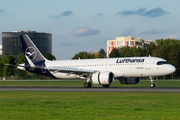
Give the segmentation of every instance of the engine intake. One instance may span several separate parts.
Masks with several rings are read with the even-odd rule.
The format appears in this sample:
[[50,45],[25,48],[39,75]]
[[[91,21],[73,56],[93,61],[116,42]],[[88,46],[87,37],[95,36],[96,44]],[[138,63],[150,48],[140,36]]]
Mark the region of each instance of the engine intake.
[[112,72],[97,72],[99,73],[94,73],[92,76],[92,80],[93,84],[98,85],[108,85],[112,84],[114,80],[114,76]]
[[140,82],[141,78],[120,78],[119,80],[121,84],[138,84]]

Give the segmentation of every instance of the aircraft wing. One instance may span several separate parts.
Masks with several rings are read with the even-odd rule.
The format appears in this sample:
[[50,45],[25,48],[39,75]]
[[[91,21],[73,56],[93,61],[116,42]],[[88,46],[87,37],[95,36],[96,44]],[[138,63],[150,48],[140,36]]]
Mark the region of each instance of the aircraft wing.
[[72,68],[58,67],[49,68],[45,67],[44,69],[46,69],[53,72],[59,72],[71,74],[75,74],[79,75],[84,74],[91,74],[98,71],[93,70],[89,70],[76,68]]

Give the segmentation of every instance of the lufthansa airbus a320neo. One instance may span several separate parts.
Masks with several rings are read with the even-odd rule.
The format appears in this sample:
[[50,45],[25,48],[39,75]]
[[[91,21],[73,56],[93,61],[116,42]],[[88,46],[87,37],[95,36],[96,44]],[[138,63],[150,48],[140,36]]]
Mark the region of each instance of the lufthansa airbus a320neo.
[[176,69],[173,65],[170,64],[164,59],[156,57],[137,57],[115,58],[107,58],[99,59],[67,60],[51,61],[46,59],[37,48],[28,36],[28,35],[24,34],[26,35],[20,35],[22,46],[24,53],[26,61],[26,63],[17,66],[19,69],[34,73],[35,73],[52,77],[66,79],[85,79],[88,81],[84,83],[84,87],[87,88],[92,86],[92,83],[97,85],[101,85],[104,87],[108,87],[113,83],[114,79],[119,79],[120,83],[123,84],[135,84],[139,83],[141,78],[143,77],[147,77],[151,78],[151,87],[155,87],[155,83],[154,85],[152,78],[154,76],[162,76],[174,73]]

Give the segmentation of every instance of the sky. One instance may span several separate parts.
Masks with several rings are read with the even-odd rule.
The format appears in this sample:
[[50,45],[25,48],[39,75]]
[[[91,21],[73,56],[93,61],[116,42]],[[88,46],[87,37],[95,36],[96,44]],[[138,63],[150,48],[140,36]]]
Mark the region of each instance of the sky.
[[112,0],[45,0],[0,0],[0,44],[2,44],[2,32],[8,32],[15,31],[28,30],[40,32],[51,33],[52,35],[52,54],[55,55],[57,60],[61,60],[70,59],[77,53],[82,51],[91,52],[98,52],[102,47],[106,52],[106,46],[107,40],[111,40],[119,36],[133,36],[136,38],[142,38],[145,40],[155,40],[163,38],[164,39],[169,38],[180,39],[180,14],[179,10],[180,0]]

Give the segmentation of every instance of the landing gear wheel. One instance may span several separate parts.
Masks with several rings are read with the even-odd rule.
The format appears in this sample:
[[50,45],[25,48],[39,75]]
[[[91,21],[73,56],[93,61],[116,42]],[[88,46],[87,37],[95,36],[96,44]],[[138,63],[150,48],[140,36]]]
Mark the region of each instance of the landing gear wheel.
[[151,83],[151,88],[154,88],[155,86],[155,84],[153,83]]
[[107,88],[111,85],[103,85],[102,84],[103,88]]
[[93,85],[89,82],[88,85],[89,83],[89,88]]
[[84,85],[85,88],[89,88],[93,85],[89,82],[85,82]]
[[153,88],[155,87],[155,83],[154,85],[152,77],[149,77],[149,78],[151,82],[151,83],[150,87]]

